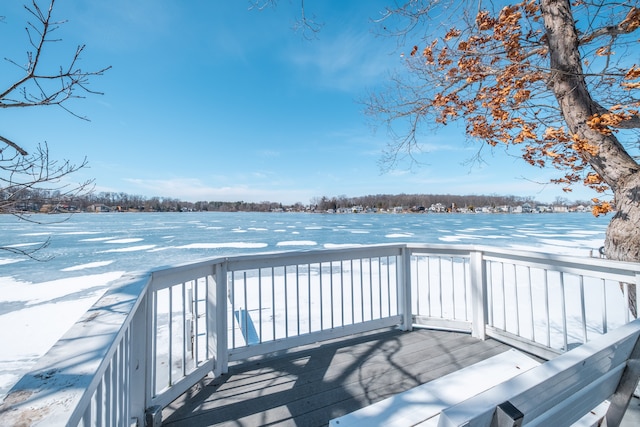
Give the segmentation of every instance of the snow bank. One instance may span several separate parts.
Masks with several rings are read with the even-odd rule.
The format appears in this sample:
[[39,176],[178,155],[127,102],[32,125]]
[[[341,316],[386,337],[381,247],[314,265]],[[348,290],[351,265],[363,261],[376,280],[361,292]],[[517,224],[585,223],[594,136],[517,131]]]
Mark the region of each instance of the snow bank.
[[60,338],[104,293],[108,287],[108,283],[119,278],[124,272],[112,272],[101,274],[84,276],[39,283],[22,282],[9,277],[0,277],[0,344],[0,399],[1,401],[9,390]]

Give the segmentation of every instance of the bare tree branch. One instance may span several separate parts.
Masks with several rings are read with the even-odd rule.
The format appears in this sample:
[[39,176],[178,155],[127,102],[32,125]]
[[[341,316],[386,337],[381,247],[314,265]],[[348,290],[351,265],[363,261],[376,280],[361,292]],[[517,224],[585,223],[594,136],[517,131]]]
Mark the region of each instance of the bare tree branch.
[[[101,75],[112,67],[107,67],[94,71],[83,71],[78,64],[86,46],[79,45],[65,64],[51,67],[48,61],[43,61],[44,54],[50,44],[62,41],[52,35],[65,21],[55,21],[52,14],[56,0],[50,0],[46,9],[41,7],[36,0],[31,0],[31,5],[24,8],[34,20],[27,22],[26,31],[29,47],[26,53],[27,61],[23,66],[20,61],[8,58],[4,59],[22,71],[23,75],[0,90],[0,108],[15,108],[57,106],[76,117],[88,120],[67,108],[67,101],[84,97],[84,94],[102,94],[89,88],[91,78]],[[54,212],[61,205],[93,190],[93,180],[77,183],[69,181],[70,175],[87,166],[87,159],[76,165],[67,160],[55,160],[50,157],[49,147],[46,142],[38,145],[32,154],[10,139],[0,135],[0,142],[4,144],[0,151],[0,213],[9,213],[28,221],[39,222],[24,213],[31,206],[48,204]],[[25,249],[18,246],[0,246],[0,250],[6,251],[33,259],[44,260],[38,253],[49,245],[48,241],[30,249]]]
[[[311,39],[315,38],[322,28],[324,24],[316,20],[315,16],[309,17],[305,9],[304,0],[300,0],[300,17],[295,22],[293,26],[294,31],[299,32],[307,39]],[[267,8],[277,7],[278,0],[251,0],[250,3],[249,9],[263,10]]]
[[579,40],[580,44],[584,44],[589,43],[601,37],[608,37],[615,39],[616,36],[631,33],[640,27],[640,8],[636,7],[631,7],[628,13],[622,21],[615,25],[611,25],[595,29],[591,32],[582,36]]
[[0,141],[4,142],[6,144],[10,147],[14,149],[20,154],[24,156],[28,155],[28,152],[12,141],[0,135]]
[[[31,7],[25,6],[26,10],[37,19],[36,24],[30,22],[26,30],[28,39],[32,49],[27,52],[27,65],[21,65],[16,61],[8,58],[4,59],[23,71],[24,75],[0,92],[0,108],[30,107],[55,105],[62,106],[67,101],[73,98],[82,98],[77,91],[93,94],[102,94],[100,92],[89,89],[88,85],[91,77],[103,75],[111,66],[94,71],[84,71],[76,65],[86,46],[79,45],[66,66],[58,66],[56,70],[46,71],[42,62],[42,53],[48,43],[59,42],[59,39],[55,39],[50,35],[65,21],[53,21],[52,12],[56,0],[51,0],[49,7],[45,13],[34,0]],[[71,113],[79,118],[78,114]],[[71,112],[67,108],[63,107],[67,111]]]

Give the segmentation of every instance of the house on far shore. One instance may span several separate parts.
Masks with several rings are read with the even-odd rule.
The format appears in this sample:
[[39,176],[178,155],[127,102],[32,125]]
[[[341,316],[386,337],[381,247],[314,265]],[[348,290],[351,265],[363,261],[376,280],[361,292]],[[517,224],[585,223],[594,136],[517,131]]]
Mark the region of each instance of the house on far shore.
[[530,213],[534,212],[534,208],[528,203],[524,203],[522,206],[522,212],[525,213]]
[[442,213],[447,211],[447,209],[445,205],[441,203],[434,203],[436,204],[432,204],[429,208],[429,212],[438,213]]
[[87,212],[94,212],[98,213],[103,212],[110,212],[111,208],[103,204],[94,204],[87,207]]

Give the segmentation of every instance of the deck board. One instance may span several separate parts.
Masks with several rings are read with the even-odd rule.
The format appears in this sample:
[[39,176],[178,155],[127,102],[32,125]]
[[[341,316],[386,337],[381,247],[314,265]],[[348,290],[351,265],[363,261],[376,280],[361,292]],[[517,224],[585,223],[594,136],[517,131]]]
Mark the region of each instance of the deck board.
[[345,340],[340,340],[295,352],[285,356],[248,362],[231,368],[229,374],[213,379],[205,379],[163,410],[163,425],[170,426],[326,426],[330,419],[340,416],[507,350],[508,346],[493,340],[481,341],[463,333],[426,330],[417,330],[409,333],[393,330]]

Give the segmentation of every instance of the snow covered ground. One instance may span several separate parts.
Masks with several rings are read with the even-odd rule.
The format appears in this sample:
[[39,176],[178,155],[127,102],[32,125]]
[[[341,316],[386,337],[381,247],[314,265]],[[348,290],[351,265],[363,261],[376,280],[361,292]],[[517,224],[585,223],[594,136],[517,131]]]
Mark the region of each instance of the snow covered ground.
[[0,278],[0,306],[10,310],[0,316],[0,390],[0,401],[9,390],[35,363],[105,292],[109,282],[120,277],[123,272],[113,272],[38,283],[27,283],[4,277]]

